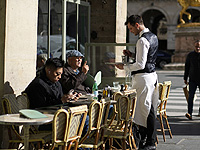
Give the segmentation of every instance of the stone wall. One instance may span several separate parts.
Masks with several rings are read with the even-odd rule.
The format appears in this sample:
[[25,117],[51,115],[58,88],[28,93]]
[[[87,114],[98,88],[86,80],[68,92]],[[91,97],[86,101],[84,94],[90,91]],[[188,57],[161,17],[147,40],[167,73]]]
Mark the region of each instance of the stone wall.
[[125,19],[126,21],[127,7],[127,2],[125,1],[122,2],[121,0],[97,1],[89,0],[91,7],[91,43],[106,43],[125,42],[126,40],[126,28],[124,25]]
[[185,63],[186,58],[187,54],[195,49],[194,44],[195,41],[200,39],[200,26],[198,27],[199,26],[195,27],[195,26],[193,27],[187,27],[177,28],[176,32],[174,32],[175,36],[175,53],[173,57],[172,55],[172,63]]
[[[19,95],[31,81],[35,77],[36,71],[36,62],[37,40],[37,26],[38,4],[38,0],[0,0],[0,19],[1,17],[0,26],[0,76],[0,97],[7,93],[14,93],[17,95]],[[1,126],[0,129],[0,148],[7,148],[8,145],[8,141],[6,141],[8,133],[5,131],[8,131]],[[0,115],[2,112],[2,107],[0,110]]]
[[[102,2],[104,1],[96,1],[90,0],[91,8],[91,43],[110,43],[115,42],[115,38],[116,18],[116,13],[115,0],[113,1],[105,1],[105,3]],[[97,34],[96,35],[96,36],[93,35]]]

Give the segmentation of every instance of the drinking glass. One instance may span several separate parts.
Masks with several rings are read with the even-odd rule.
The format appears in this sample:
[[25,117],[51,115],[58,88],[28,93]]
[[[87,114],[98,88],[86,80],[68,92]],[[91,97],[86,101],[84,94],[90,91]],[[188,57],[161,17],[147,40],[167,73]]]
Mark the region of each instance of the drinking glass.
[[120,82],[113,82],[113,86],[115,90],[119,91],[120,86],[119,83]]
[[128,86],[128,90],[132,89],[132,77],[130,72],[128,72],[125,78],[125,85],[127,85]]

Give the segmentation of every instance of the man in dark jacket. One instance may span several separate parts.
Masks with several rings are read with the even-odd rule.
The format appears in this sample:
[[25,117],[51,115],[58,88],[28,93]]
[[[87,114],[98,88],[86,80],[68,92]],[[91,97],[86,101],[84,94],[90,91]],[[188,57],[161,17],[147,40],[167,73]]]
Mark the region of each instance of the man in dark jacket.
[[75,50],[71,50],[66,53],[67,62],[65,65],[64,69],[60,82],[62,86],[63,90],[63,93],[67,93],[72,89],[74,89],[75,92],[84,94],[92,92],[91,91],[91,89],[85,85],[84,86],[84,81],[85,81],[87,77],[87,73],[89,69],[89,65],[88,67],[87,62],[86,60],[84,64],[81,69],[82,59],[84,57],[79,51]]
[[185,84],[188,84],[188,76],[189,78],[189,90],[188,107],[188,112],[185,116],[190,120],[192,120],[193,104],[194,95],[196,91],[197,87],[198,86],[200,90],[200,40],[196,40],[198,41],[195,41],[195,50],[189,53],[187,56],[185,64],[184,81]]
[[64,61],[61,60],[57,58],[52,58],[47,60],[45,65],[38,76],[31,82],[25,90],[24,92],[27,93],[30,103],[30,108],[35,109],[33,108],[45,107],[58,104],[66,103],[69,99],[74,98],[74,95],[68,95],[70,94],[64,95],[63,94],[61,84],[58,82],[61,77],[61,75],[63,72]]

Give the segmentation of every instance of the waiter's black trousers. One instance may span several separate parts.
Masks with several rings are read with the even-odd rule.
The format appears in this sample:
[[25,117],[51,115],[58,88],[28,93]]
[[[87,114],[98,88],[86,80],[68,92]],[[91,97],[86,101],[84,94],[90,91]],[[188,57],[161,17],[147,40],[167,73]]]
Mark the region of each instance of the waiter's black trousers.
[[145,138],[147,138],[146,141],[146,145],[154,145],[156,141],[156,117],[155,117],[153,105],[151,105],[150,113],[149,114],[147,118],[147,128],[142,126],[139,126],[139,131],[141,136],[141,140],[145,140]]

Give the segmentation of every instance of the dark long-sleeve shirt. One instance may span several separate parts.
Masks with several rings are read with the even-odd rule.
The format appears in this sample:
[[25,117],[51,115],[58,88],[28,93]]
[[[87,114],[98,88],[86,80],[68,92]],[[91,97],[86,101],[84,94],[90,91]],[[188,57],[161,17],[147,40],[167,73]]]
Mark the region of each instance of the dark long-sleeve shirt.
[[63,94],[61,84],[58,82],[54,83],[52,82],[46,77],[45,70],[43,69],[38,77],[35,78],[28,86],[25,90],[24,92],[27,93],[30,103],[30,108],[34,109],[35,108],[44,107],[58,104],[62,104],[61,97],[62,99]]
[[194,51],[190,52],[187,56],[186,60],[185,65],[184,80],[187,80],[189,76],[189,81],[196,82],[196,83],[200,83],[200,53],[198,53]]
[[73,90],[79,93],[85,94],[90,92],[90,91],[89,87],[87,87],[82,83],[86,80],[87,76],[86,74],[81,71],[77,74],[75,73],[71,67],[67,64],[66,64],[64,68],[64,69],[61,79],[59,80],[61,84],[63,89],[63,93],[66,94],[72,89],[75,89]]

